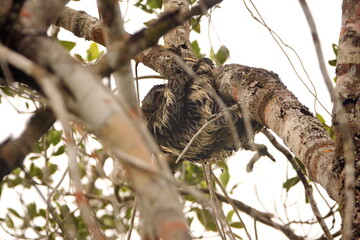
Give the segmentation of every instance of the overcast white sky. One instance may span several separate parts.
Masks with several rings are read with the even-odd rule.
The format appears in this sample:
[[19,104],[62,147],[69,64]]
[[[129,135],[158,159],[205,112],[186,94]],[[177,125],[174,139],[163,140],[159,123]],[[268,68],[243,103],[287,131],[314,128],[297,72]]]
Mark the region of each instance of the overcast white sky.
[[[270,35],[268,30],[253,19],[241,0],[226,0],[221,4],[221,8],[215,10],[211,16],[210,38],[215,50],[223,44],[230,50],[230,56],[229,63],[235,63],[268,69],[278,74],[284,83],[299,99],[303,103],[313,111],[314,98],[305,88],[292,69],[287,59]],[[253,0],[254,3],[269,27],[273,29],[282,39],[286,43],[297,51],[311,79],[316,86],[319,98],[331,113],[331,104],[319,70],[311,36],[307,23],[297,0]],[[235,193],[235,197],[254,207],[264,211],[255,192],[255,186],[260,193],[259,198],[269,211],[275,211],[275,206],[282,215],[281,201],[284,197],[281,186],[286,177],[287,165],[284,158],[280,157],[276,164],[267,159],[261,160],[260,164],[256,165],[252,173],[245,173],[245,167],[252,154],[247,152],[241,152],[230,159],[232,180],[231,184],[240,183],[240,187]],[[316,0],[318,1],[307,1],[315,18],[326,61],[334,58],[331,45],[338,42],[341,19],[341,0]],[[13,134],[17,134],[22,129],[18,126],[23,125],[26,114],[18,114],[11,105],[7,104],[6,100],[2,99],[0,110],[4,117],[0,118],[0,124],[2,128],[0,132],[0,141]],[[130,6],[126,16],[128,20],[126,27],[128,32],[133,32],[143,27],[142,23],[150,20],[139,16],[145,15],[140,11]],[[207,31],[207,24],[205,20],[201,34],[194,34],[190,37],[199,41],[203,53],[209,54],[210,43]],[[95,0],[83,0],[79,2],[72,2],[71,7],[84,10],[97,17]],[[275,231],[268,228],[259,233],[259,239],[288,239]],[[291,59],[302,78],[309,84],[307,78],[294,54],[288,51]],[[297,191],[289,202],[296,202],[301,194],[301,186],[291,191]],[[146,81],[142,81],[140,86],[144,95],[151,86]],[[330,124],[330,117],[317,105],[317,109]],[[295,211],[291,214],[307,217],[308,213]],[[334,77],[334,68],[329,66],[330,77]],[[139,72],[144,71],[145,67],[139,66]],[[5,196],[3,193],[1,201],[2,204]],[[84,48],[79,48],[75,50],[80,52]],[[309,210],[309,205],[303,208]],[[304,200],[300,196],[300,201]],[[257,12],[251,7],[252,11]],[[261,137],[257,140],[262,141]]]

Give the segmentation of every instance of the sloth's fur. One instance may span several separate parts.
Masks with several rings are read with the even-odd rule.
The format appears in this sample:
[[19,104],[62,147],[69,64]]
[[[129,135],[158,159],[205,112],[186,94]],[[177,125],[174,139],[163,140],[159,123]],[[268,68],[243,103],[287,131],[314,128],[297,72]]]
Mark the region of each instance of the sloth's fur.
[[[211,93],[216,93],[213,84],[212,64],[211,60],[205,58],[200,60],[193,65],[193,71],[199,76],[196,80],[179,67],[177,68],[173,78],[169,78],[167,84],[157,85],[152,88],[145,97],[141,107],[146,125],[148,129],[159,145],[163,152],[178,157],[188,143],[194,135],[207,121],[212,116],[219,113],[221,110],[219,106],[215,101]],[[223,117],[202,130],[201,134],[197,137],[181,160],[197,161],[204,160],[221,160],[231,155],[234,150],[237,150],[232,134],[224,117]],[[248,139],[243,121],[239,113],[230,113],[242,147],[248,149]],[[255,133],[261,129],[261,125],[256,122],[251,122]],[[227,101],[228,107],[236,103]]]

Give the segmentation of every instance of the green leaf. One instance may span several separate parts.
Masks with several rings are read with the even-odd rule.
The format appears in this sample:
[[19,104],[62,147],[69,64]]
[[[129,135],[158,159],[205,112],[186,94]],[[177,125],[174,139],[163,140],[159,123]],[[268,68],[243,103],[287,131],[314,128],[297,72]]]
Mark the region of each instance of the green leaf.
[[70,210],[68,206],[66,205],[62,205],[58,208],[60,208],[60,215],[64,218],[68,217],[69,213],[70,215]]
[[58,156],[63,154],[65,151],[65,145],[60,146],[57,150],[56,149],[52,155],[54,156]]
[[41,153],[44,149],[43,143],[41,139],[39,139],[41,140],[37,142],[32,150],[33,153]]
[[90,62],[97,59],[101,54],[103,53],[99,51],[98,44],[94,43],[92,43],[87,51],[87,55],[86,60]]
[[190,19],[190,23],[192,30],[196,31],[195,32],[200,34],[201,31],[200,18],[192,18]]
[[50,128],[48,135],[48,139],[47,137],[48,142],[54,146],[55,146],[61,141],[62,133],[63,133],[62,130],[57,130],[53,128],[51,130]]
[[115,216],[106,214],[104,215],[100,218],[100,223],[106,228],[108,228],[113,229],[115,226],[115,222],[114,217]]
[[316,116],[319,121],[323,124],[327,124],[326,123],[324,119],[321,114],[317,113],[316,112]]
[[206,230],[213,231],[217,231],[216,225],[214,221],[213,222],[213,218],[209,211],[200,209],[198,208],[196,208],[194,209],[200,222],[205,228]]
[[76,43],[71,41],[59,40],[61,41],[59,41],[62,46],[69,51],[73,49],[75,47]]
[[23,183],[24,181],[24,179],[19,177],[17,177],[13,179],[9,178],[6,179],[6,182],[9,188],[14,188],[15,186],[19,186],[18,185]]
[[6,215],[5,222],[6,226],[11,229],[15,228],[14,227],[14,223],[12,219],[11,219],[9,215]]
[[30,170],[29,172],[31,177],[36,177],[40,179],[43,179],[43,174],[42,170],[33,163],[32,162],[30,166]]
[[157,9],[155,8],[159,9],[161,8],[163,4],[163,0],[148,0],[147,3],[148,6],[152,9]]
[[334,60],[329,60],[328,62],[330,66],[334,66],[335,67],[337,63],[337,59],[332,59]]
[[198,40],[195,40],[191,42],[191,47],[196,57],[199,59],[203,58],[205,55],[201,53],[201,50],[197,41]]
[[234,214],[234,210],[230,210],[227,214],[226,219],[230,222],[231,221]]
[[8,211],[15,216],[21,219],[23,219],[22,215],[21,217],[20,215],[17,211],[12,208],[8,208]]
[[191,225],[193,221],[194,217],[187,217],[186,220],[188,226],[192,226]]
[[46,218],[47,213],[46,209],[41,208],[43,209],[39,209],[39,216],[44,217],[42,218]]
[[50,175],[54,174],[58,169],[58,165],[50,163],[49,161],[48,163],[48,168]]
[[0,88],[4,93],[4,94],[8,96],[12,97],[16,96],[14,94],[14,91],[8,87],[2,87]]
[[86,62],[80,54],[74,54],[75,59],[77,60],[81,63],[86,64]]
[[237,229],[243,228],[243,224],[242,226],[241,222],[233,222],[235,223],[231,223],[230,226],[235,228],[239,228]]
[[216,62],[220,65],[223,65],[228,58],[230,54],[229,50],[223,45],[224,46],[221,46],[215,55]]
[[332,47],[333,51],[336,56],[337,58],[338,56],[338,45],[334,44],[332,44]]
[[284,183],[283,184],[283,188],[287,189],[285,190],[288,191],[289,191],[291,187],[295,186],[300,180],[298,176],[296,176],[294,177],[289,179]]
[[32,161],[35,160],[39,159],[41,156],[39,155],[33,155],[28,159]]
[[28,216],[31,218],[29,219],[32,219],[37,216],[37,207],[35,203],[34,202],[27,205]]
[[223,170],[223,171],[220,175],[220,180],[223,185],[224,186],[226,187],[229,181],[230,177],[229,171],[227,170]]
[[302,172],[306,175],[306,170],[305,166],[301,161],[301,160],[295,157],[295,160],[299,166]]

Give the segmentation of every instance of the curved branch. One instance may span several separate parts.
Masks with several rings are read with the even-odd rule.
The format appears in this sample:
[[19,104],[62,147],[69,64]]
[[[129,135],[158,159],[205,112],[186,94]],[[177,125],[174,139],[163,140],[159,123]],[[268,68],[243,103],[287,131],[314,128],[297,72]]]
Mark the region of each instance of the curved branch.
[[32,151],[35,145],[42,135],[46,133],[54,123],[56,119],[50,109],[38,109],[31,118],[26,127],[24,131],[17,139],[13,139],[9,138],[3,142],[0,146],[0,181],[14,169],[21,166],[25,157]]

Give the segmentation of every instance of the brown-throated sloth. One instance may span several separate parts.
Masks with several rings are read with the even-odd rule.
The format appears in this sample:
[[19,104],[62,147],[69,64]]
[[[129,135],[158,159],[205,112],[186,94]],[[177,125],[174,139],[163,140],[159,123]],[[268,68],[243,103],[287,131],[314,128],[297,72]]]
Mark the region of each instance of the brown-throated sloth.
[[[196,80],[180,67],[176,67],[174,76],[168,79],[168,83],[154,86],[143,99],[141,108],[147,128],[155,139],[164,153],[170,154],[177,158],[194,135],[207,121],[212,116],[220,112],[221,110],[218,103],[214,99],[211,93],[216,93],[213,82],[212,63],[210,59],[204,58],[193,64],[192,69],[197,76]],[[193,142],[187,152],[183,155],[182,160],[196,161],[205,160],[221,160],[229,156],[233,151],[237,149],[231,132],[229,126],[224,117],[221,118],[203,129],[200,135]],[[230,113],[241,144],[243,148],[249,149],[245,126],[242,119],[238,113]],[[259,131],[262,126],[256,122],[252,121],[252,126],[255,133]],[[237,102],[231,100],[226,103],[227,106],[231,106]]]

